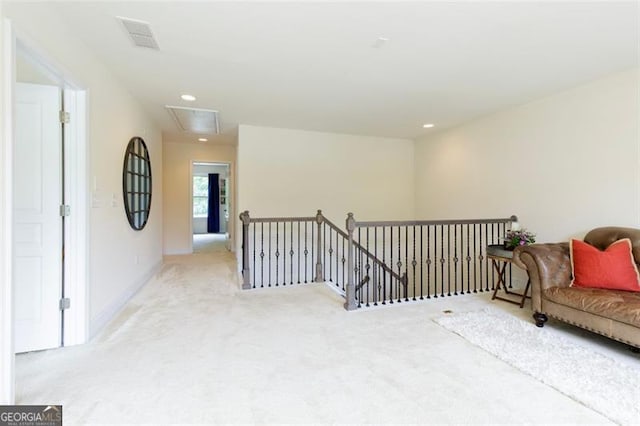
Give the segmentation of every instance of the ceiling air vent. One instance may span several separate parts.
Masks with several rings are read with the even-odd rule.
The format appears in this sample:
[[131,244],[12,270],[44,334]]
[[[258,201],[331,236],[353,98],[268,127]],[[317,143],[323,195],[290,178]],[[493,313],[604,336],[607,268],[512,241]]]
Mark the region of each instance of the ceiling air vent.
[[167,105],[166,107],[179,129],[185,131],[202,134],[219,134],[219,128],[218,111],[206,109],[172,106]]
[[154,37],[148,22],[124,17],[117,17],[123,25],[129,36],[135,45],[141,47],[159,50],[158,44]]

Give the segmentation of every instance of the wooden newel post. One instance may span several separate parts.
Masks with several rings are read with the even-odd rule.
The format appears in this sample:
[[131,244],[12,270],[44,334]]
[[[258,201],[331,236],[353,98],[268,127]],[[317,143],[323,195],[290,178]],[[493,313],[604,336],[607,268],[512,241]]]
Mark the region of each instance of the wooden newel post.
[[322,237],[321,233],[323,220],[322,210],[318,210],[316,215],[317,231],[317,244],[315,270],[315,282],[323,282],[324,280],[323,274],[322,257]]
[[249,258],[249,228],[250,220],[249,211],[245,211],[240,214],[239,218],[242,222],[242,276],[243,278],[242,289],[251,289],[252,287],[250,279]]
[[344,304],[345,310],[353,310],[357,309],[357,305],[355,296],[356,290],[354,263],[354,250],[353,235],[355,228],[355,224],[356,222],[352,213],[348,213],[348,216],[346,220],[346,227],[348,235],[347,273],[346,294],[346,301]]

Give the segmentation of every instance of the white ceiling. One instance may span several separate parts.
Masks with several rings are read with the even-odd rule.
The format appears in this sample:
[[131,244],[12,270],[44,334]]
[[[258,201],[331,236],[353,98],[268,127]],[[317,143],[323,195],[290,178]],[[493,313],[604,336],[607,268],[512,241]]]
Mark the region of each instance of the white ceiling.
[[[93,2],[55,2],[67,26],[95,52],[157,121],[167,136],[178,140],[177,127],[163,106],[182,105],[219,110],[222,132],[232,130],[238,123],[390,137],[414,137],[468,121],[503,108],[527,102],[617,71],[639,65],[639,9],[638,2],[344,2]],[[159,51],[133,47],[116,15],[148,21],[159,44]],[[188,103],[179,99],[184,92],[197,96],[197,102]],[[380,48],[373,47],[379,36],[390,39]],[[422,123],[436,123],[435,129],[422,129]]]

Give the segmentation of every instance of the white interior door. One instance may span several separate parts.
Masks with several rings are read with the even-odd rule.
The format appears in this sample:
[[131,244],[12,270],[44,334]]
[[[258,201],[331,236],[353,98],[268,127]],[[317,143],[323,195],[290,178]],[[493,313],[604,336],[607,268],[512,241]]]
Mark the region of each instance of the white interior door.
[[62,325],[59,303],[62,292],[62,231],[59,207],[61,198],[61,125],[59,119],[61,103],[61,93],[59,87],[16,83],[13,201],[14,232],[13,253],[15,325],[15,352],[23,352],[51,348],[60,346]]

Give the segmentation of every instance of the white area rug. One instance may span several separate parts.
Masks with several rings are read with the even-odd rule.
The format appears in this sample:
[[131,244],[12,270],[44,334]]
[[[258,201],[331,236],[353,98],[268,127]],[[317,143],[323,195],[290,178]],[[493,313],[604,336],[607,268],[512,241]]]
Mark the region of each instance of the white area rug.
[[493,308],[488,308],[481,311],[462,313],[434,319],[436,323],[457,334],[525,373],[526,373],[617,423],[628,425],[640,423],[640,369],[614,360],[591,349],[580,346],[555,333],[551,330],[535,327],[535,325]]

